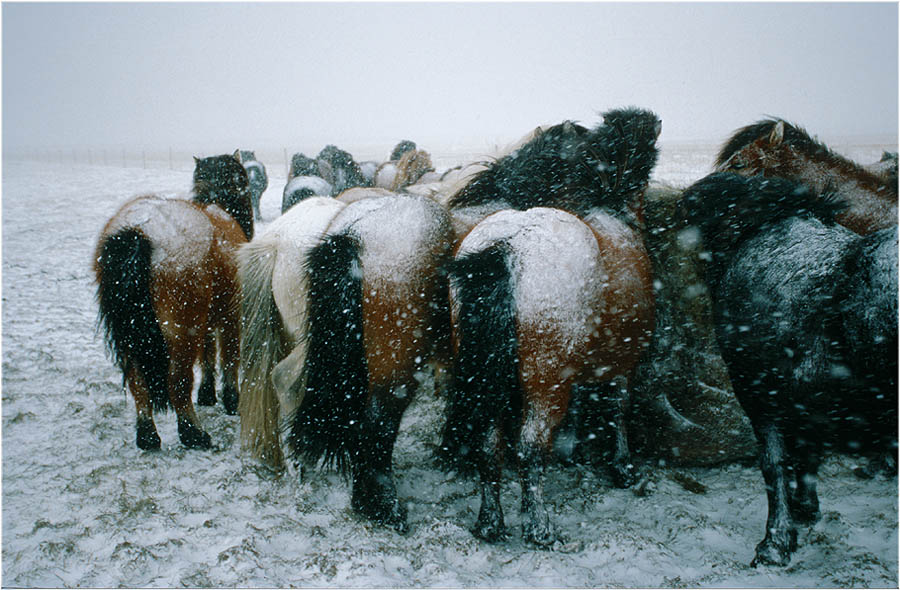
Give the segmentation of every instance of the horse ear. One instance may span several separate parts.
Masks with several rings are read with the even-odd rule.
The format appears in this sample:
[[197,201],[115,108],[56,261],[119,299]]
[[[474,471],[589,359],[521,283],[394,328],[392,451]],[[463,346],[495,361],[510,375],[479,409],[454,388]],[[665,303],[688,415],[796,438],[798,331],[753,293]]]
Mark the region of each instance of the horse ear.
[[194,159],[195,165],[199,164],[200,160],[198,157],[194,156]]
[[240,151],[239,149],[235,151],[233,155],[234,158],[238,163],[242,163],[241,154],[240,156]]
[[773,146],[776,146],[781,144],[784,138],[784,121],[779,120],[772,130],[768,139],[769,143]]

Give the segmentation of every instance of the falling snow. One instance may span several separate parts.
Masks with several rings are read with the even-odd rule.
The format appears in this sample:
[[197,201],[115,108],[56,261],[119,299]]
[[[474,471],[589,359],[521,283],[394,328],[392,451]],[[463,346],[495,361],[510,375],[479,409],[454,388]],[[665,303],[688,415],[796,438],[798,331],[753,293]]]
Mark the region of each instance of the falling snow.
[[[238,417],[226,416],[221,406],[197,410],[216,447],[210,451],[188,451],[178,441],[174,414],[158,416],[157,425],[163,441],[161,452],[142,453],[134,445],[134,406],[96,331],[96,306],[90,268],[96,239],[106,220],[126,199],[152,191],[163,196],[187,196],[192,172],[17,161],[3,162],[2,582],[4,586],[205,586],[652,587],[897,587],[897,479],[880,475],[864,480],[853,475],[859,458],[831,455],[822,467],[819,487],[823,516],[814,526],[800,529],[798,550],[788,568],[748,567],[762,533],[766,504],[762,477],[755,466],[735,464],[700,468],[662,466],[638,459],[641,482],[629,490],[614,489],[605,473],[582,466],[553,465],[548,471],[546,493],[553,520],[566,540],[554,552],[534,550],[519,539],[519,489],[512,472],[504,480],[501,496],[511,534],[508,541],[493,546],[476,540],[467,530],[474,522],[479,501],[475,483],[441,471],[433,462],[433,448],[439,442],[441,404],[426,379],[404,419],[393,459],[399,494],[409,509],[410,532],[405,537],[356,518],[349,509],[349,486],[336,475],[311,471],[276,476],[240,452]],[[717,145],[664,150],[654,177],[682,187],[708,173]],[[261,203],[264,230],[278,216],[285,179],[273,164],[269,187]],[[847,153],[863,162],[877,161],[882,145]],[[460,163],[449,157],[434,162],[439,170]]]

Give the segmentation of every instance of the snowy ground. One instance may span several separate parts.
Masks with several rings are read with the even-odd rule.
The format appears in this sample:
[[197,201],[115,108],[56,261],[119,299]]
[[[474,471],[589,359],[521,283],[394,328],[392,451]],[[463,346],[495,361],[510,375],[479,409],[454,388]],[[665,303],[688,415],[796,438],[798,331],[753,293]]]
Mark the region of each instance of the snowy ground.
[[[15,586],[178,586],[657,587],[898,587],[897,478],[856,479],[856,458],[833,456],[823,465],[820,487],[823,517],[814,527],[801,529],[797,554],[788,568],[749,568],[755,545],[762,538],[766,504],[761,475],[755,467],[675,468],[642,462],[645,494],[611,488],[607,477],[583,467],[551,467],[546,485],[552,516],[568,543],[557,552],[536,551],[519,540],[519,487],[510,473],[502,492],[511,539],[493,546],[475,540],[468,531],[479,509],[474,483],[445,474],[434,466],[431,450],[438,439],[440,402],[428,391],[421,392],[405,418],[394,459],[400,494],[408,504],[411,531],[405,536],[369,525],[350,514],[348,486],[333,474],[308,473],[303,481],[291,476],[276,477],[239,453],[238,418],[226,416],[220,406],[198,410],[217,447],[212,451],[187,451],[179,444],[173,414],[157,417],[163,448],[159,453],[141,453],[134,445],[134,408],[96,333],[96,309],[90,266],[95,240],[104,222],[126,198],[142,193],[185,194],[190,186],[191,168],[150,170],[6,160],[3,167],[2,452],[2,586]],[[654,178],[682,186],[708,173],[716,145],[665,148]],[[275,164],[262,208],[266,223],[277,217],[285,178],[282,166]],[[856,145],[842,151],[866,164],[879,159],[883,145]],[[435,158],[439,168],[455,164],[453,154]]]

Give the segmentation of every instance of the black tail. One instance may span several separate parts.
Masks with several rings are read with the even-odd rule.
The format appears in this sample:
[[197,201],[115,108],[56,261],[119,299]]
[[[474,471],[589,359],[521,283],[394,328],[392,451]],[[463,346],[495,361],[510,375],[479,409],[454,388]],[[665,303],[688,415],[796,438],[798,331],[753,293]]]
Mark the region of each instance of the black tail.
[[359,258],[361,246],[357,238],[350,235],[332,235],[310,250],[306,264],[309,275],[308,350],[305,370],[306,388],[302,403],[290,421],[288,442],[295,456],[314,461],[323,459],[326,466],[334,466],[343,473],[348,473],[350,457],[357,449],[368,386],[368,372],[363,339],[362,276]]
[[478,457],[487,443],[487,436],[494,427],[499,426],[509,435],[519,422],[521,411],[521,389],[518,376],[516,321],[507,247],[500,242],[482,251],[463,256],[451,264],[450,279],[455,288],[458,307],[458,351],[454,361],[453,376],[440,455],[447,467],[467,474],[477,468]]
[[169,358],[168,347],[160,328],[151,300],[151,264],[152,244],[140,231],[128,227],[106,238],[100,250],[98,262],[98,287],[99,319],[104,329],[107,348],[126,376],[133,366],[141,374],[148,389],[154,411],[166,411],[170,406],[167,384]]

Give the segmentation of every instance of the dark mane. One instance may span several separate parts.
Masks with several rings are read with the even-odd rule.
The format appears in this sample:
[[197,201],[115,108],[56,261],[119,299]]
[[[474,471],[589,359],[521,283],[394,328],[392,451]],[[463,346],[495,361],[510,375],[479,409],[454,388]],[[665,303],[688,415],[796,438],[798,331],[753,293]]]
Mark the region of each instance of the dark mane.
[[822,143],[811,137],[807,131],[801,127],[778,118],[769,118],[757,122],[740,129],[730,138],[722,148],[716,160],[716,167],[722,166],[734,155],[753,142],[762,137],[771,133],[779,122],[783,123],[784,129],[784,135],[783,142],[808,154],[819,153],[826,153],[833,157],[839,157]]
[[645,188],[658,154],[655,144],[661,123],[653,112],[633,108],[611,110],[603,115],[604,122],[591,130],[570,120],[536,132],[532,139],[513,152],[488,165],[487,169],[474,176],[470,182],[451,197],[449,205],[454,208],[499,202],[509,207],[522,210],[539,206],[559,207],[582,215],[602,206],[614,212],[623,211],[636,192]]

